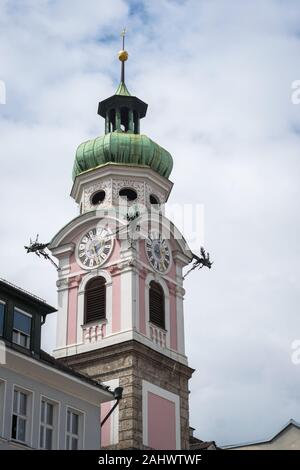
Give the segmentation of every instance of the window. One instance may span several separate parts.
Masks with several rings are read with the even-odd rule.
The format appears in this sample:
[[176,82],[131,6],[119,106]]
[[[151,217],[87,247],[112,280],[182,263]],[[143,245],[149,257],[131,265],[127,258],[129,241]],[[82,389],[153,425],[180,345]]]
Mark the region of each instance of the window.
[[91,204],[93,205],[97,205],[103,202],[105,198],[106,194],[104,190],[100,190],[96,192],[91,196]]
[[128,201],[133,201],[137,199],[137,193],[134,189],[128,188],[124,188],[119,191],[119,195],[120,197],[125,199]]
[[6,383],[5,381],[0,379],[0,437],[2,434],[4,421],[5,403],[5,391]]
[[13,396],[13,408],[12,423],[11,438],[21,442],[26,442],[26,438],[28,423],[28,408],[29,410],[28,401],[28,394],[20,390],[14,389]]
[[72,410],[68,409],[67,412],[67,422],[66,445],[66,449],[69,450],[78,450],[81,446],[81,438],[80,434],[81,424],[82,415]]
[[85,291],[85,323],[93,322],[99,320],[106,319],[106,293],[105,278],[101,277],[97,277],[92,279],[87,283]]
[[14,310],[13,333],[13,342],[23,347],[28,348],[30,347],[30,342],[31,328],[32,316],[16,308]]
[[42,398],[41,403],[41,411],[40,434],[40,448],[43,449],[49,450],[53,449],[54,435],[54,423],[55,405],[51,402],[44,398]]
[[5,304],[4,302],[0,300],[0,336],[3,336],[4,326],[4,322],[5,308]]
[[160,205],[158,197],[153,194],[151,194],[149,198],[150,202],[151,205],[155,205],[159,207],[159,203]]
[[160,284],[154,281],[150,281],[149,298],[149,316],[150,322],[164,329],[165,327],[165,302],[164,293],[162,288]]

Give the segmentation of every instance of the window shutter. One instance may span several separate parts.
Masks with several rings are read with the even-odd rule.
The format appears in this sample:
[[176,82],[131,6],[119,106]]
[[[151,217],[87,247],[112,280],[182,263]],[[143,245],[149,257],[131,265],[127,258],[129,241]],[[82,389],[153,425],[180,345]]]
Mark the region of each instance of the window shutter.
[[98,277],[89,281],[86,286],[85,295],[85,323],[93,322],[99,320],[106,318],[106,292],[105,279],[102,277]]
[[165,328],[165,302],[164,293],[161,285],[156,282],[151,281],[150,285],[149,294],[149,302],[150,322],[162,328]]

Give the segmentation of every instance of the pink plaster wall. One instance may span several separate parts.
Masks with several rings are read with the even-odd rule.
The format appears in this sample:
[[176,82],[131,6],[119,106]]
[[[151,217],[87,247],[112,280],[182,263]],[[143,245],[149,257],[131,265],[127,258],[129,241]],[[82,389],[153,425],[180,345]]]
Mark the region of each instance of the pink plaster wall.
[[120,257],[120,242],[117,240],[115,240],[113,249],[108,261],[110,263],[118,261]]
[[[106,422],[104,424],[101,429],[101,447],[109,446],[111,443],[111,426],[112,424],[111,419],[111,415]],[[107,415],[110,410],[112,406],[111,402],[101,403],[101,420]]]
[[73,287],[69,288],[68,299],[68,315],[67,336],[67,344],[75,344],[77,341],[77,305],[78,285],[77,287]]
[[78,264],[76,260],[75,253],[72,253],[70,257],[70,273],[84,272],[83,270]]
[[159,450],[176,450],[176,424],[175,403],[150,392],[148,392],[148,444],[151,448]]

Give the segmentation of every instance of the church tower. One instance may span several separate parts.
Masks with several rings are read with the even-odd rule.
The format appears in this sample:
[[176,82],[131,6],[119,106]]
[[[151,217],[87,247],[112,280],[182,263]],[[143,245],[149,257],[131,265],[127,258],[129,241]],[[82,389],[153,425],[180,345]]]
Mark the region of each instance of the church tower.
[[[169,152],[140,132],[140,120],[146,116],[147,104],[129,93],[125,83],[125,63],[129,56],[123,47],[119,54],[121,65],[121,81],[115,94],[99,103],[98,113],[105,121],[105,134],[83,143],[77,149],[73,171],[73,184],[71,195],[78,205],[79,215],[68,223],[54,236],[49,247],[59,264],[57,285],[58,297],[57,332],[55,357],[74,368],[106,383],[113,389],[118,386],[123,387],[123,398],[102,429],[102,447],[114,449],[189,449],[189,394],[188,383],[193,371],[188,365],[184,344],[183,283],[183,269],[192,259],[192,254],[180,232],[164,215],[164,207],[173,186],[169,178],[174,163]],[[102,414],[106,415],[111,404],[103,404]]]

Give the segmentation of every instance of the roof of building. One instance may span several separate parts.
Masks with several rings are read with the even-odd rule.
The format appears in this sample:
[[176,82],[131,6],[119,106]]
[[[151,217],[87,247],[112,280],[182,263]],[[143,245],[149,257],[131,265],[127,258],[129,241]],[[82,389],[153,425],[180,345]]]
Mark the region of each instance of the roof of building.
[[173,159],[169,152],[145,135],[122,132],[112,132],[84,142],[77,148],[73,170],[73,180],[78,175],[88,170],[93,169],[111,162],[115,163],[149,167],[164,177],[168,178],[173,168]]
[[64,364],[43,350],[40,350],[40,361],[55,368],[60,371],[64,372],[77,378],[91,385],[95,386],[113,394],[109,387],[105,385],[101,382],[97,380],[93,379],[86,374],[77,371],[71,367]]
[[190,427],[190,436],[189,440],[190,450],[216,450],[221,449],[216,445],[215,441],[203,441],[199,439],[193,435],[196,428]]
[[64,364],[60,361],[56,359],[45,351],[41,349],[38,354],[31,355],[31,351],[19,347],[19,346],[4,339],[3,340],[8,348],[15,351],[23,356],[28,357],[31,359],[49,366],[59,371],[76,378],[90,385],[94,386],[107,392],[112,394],[113,399],[113,393],[110,389],[109,386],[105,385],[100,381],[93,379],[86,374],[79,372],[71,367]]
[[32,293],[2,278],[0,278],[0,287],[2,287],[14,294],[20,297],[24,298],[28,301],[34,304],[40,308],[43,314],[45,314],[52,313],[57,311],[57,309],[47,303],[46,301]]
[[255,445],[270,443],[275,440],[278,436],[290,427],[292,426],[297,428],[300,429],[300,423],[294,420],[295,419],[291,419],[274,435],[266,439],[247,442],[235,444],[236,445],[230,445],[222,446],[223,449],[227,449]]
[[192,444],[190,440],[190,450],[217,450],[218,448],[215,442],[216,441],[202,441],[198,439],[197,440],[198,442],[193,443]]

